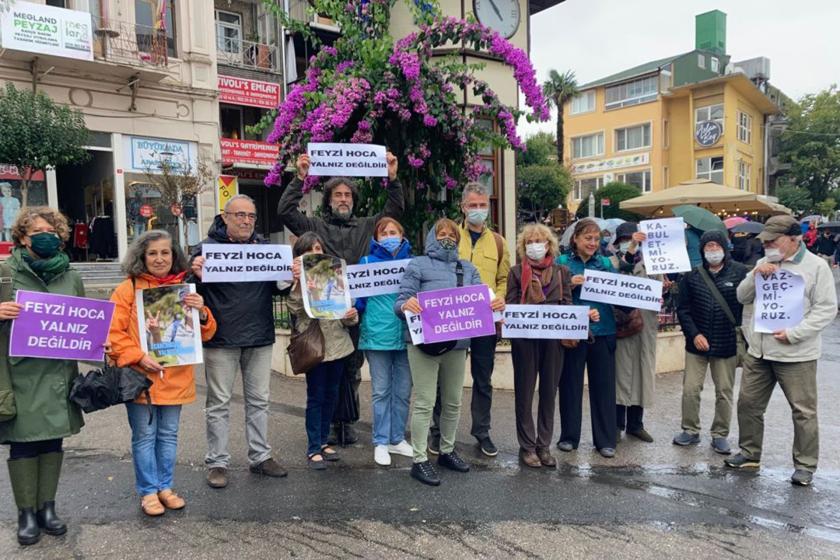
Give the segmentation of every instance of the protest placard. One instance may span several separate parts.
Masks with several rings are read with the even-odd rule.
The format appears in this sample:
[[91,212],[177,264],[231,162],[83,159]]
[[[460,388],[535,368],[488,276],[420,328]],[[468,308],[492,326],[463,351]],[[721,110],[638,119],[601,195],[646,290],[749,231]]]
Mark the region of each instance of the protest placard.
[[754,305],[754,317],[755,331],[762,333],[772,333],[797,326],[802,320],[804,316],[804,298],[805,282],[803,277],[785,269],[778,269],[776,272],[766,277],[760,274],[755,274],[756,295]]
[[370,144],[314,143],[308,143],[307,152],[310,158],[310,175],[315,176],[375,177],[387,177],[388,173],[385,146]]
[[203,356],[199,315],[198,310],[187,306],[184,302],[185,296],[195,292],[195,284],[172,284],[146,289],[136,290],[137,321],[140,335],[141,349],[165,367],[170,367],[203,363]]
[[17,290],[15,301],[23,307],[18,318],[11,322],[9,356],[77,360],[104,361],[104,346],[107,339],[115,304],[109,301],[46,293]]
[[502,326],[502,337],[510,339],[516,338],[527,339],[548,339],[577,340],[589,338],[589,306],[545,305],[507,305],[504,311],[504,322]]
[[398,293],[401,281],[410,259],[389,261],[365,264],[350,265],[346,266],[350,293],[353,298],[369,297],[379,295]]
[[582,300],[656,311],[660,311],[662,303],[662,282],[656,280],[586,269],[584,273],[585,279],[580,296]]
[[425,343],[431,343],[490,335],[495,333],[493,314],[490,303],[490,294],[484,284],[457,288],[444,289],[418,293],[417,296],[422,310],[421,317]]
[[308,316],[313,319],[342,319],[351,307],[351,300],[349,292],[345,261],[337,257],[321,254],[308,254],[303,256],[302,261],[300,281],[304,308]]
[[425,343],[421,318],[419,314],[415,314],[409,311],[404,311],[408,329],[411,337],[412,344],[417,345],[423,344]]
[[685,234],[685,223],[681,217],[652,220],[644,220],[639,223],[639,230],[646,234],[647,238],[642,244],[642,252],[647,274],[664,274],[691,271],[691,264],[686,247]]
[[205,259],[202,271],[202,283],[231,282],[252,282],[265,281],[292,280],[292,247],[287,245],[249,244],[204,244],[202,248],[202,255]]

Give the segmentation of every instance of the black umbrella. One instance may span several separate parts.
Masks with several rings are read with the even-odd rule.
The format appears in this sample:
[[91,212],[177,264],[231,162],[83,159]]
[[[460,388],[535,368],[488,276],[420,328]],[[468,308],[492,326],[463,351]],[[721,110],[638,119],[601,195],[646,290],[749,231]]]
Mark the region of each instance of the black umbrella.
[[734,233],[757,234],[762,232],[764,228],[764,224],[757,222],[746,222],[737,225],[733,227],[730,231]]
[[149,403],[151,402],[149,392],[152,382],[148,377],[132,369],[107,366],[100,370],[93,370],[84,375],[77,376],[72,383],[69,399],[81,407],[84,412],[88,413],[107,408],[114,405],[133,401],[144,392]]
[[821,224],[817,226],[817,229],[819,229],[840,230],[840,221],[829,221],[831,222],[826,222]]
[[358,421],[360,417],[360,407],[358,393],[356,386],[356,374],[359,368],[347,368],[342,376],[340,380],[338,395],[338,399],[332,420],[335,425],[337,441],[344,448],[346,444],[345,437],[346,434],[345,425],[352,424]]

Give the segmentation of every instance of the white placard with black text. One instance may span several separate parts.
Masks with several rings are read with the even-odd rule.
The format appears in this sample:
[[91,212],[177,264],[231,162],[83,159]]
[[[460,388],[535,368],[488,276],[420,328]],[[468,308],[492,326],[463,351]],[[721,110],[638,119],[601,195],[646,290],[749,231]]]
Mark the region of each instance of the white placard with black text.
[[202,283],[231,282],[254,282],[263,281],[292,280],[292,248],[288,245],[256,244],[204,244],[202,248],[202,255],[205,259],[202,271]]
[[644,220],[639,223],[639,231],[645,233],[647,238],[642,244],[642,252],[646,269],[649,274],[665,274],[691,271],[691,265],[686,246],[685,231],[685,222],[681,217],[652,220]]
[[388,173],[385,146],[372,144],[313,143],[308,143],[307,152],[310,158],[310,174],[314,176],[374,177],[387,177]]
[[367,264],[347,265],[347,272],[351,297],[358,298],[389,294],[398,293],[401,281],[410,259],[400,259],[402,260],[387,261]]
[[582,300],[656,311],[660,311],[662,303],[662,281],[648,279],[632,276],[586,269],[584,273],[585,279],[580,296]]
[[589,335],[589,306],[551,305],[507,305],[503,313],[502,338],[579,340],[587,339]]
[[774,273],[766,277],[755,273],[755,284],[756,292],[754,304],[755,331],[761,333],[771,333],[795,327],[803,320],[804,313],[805,282],[803,277],[785,269],[779,269]]

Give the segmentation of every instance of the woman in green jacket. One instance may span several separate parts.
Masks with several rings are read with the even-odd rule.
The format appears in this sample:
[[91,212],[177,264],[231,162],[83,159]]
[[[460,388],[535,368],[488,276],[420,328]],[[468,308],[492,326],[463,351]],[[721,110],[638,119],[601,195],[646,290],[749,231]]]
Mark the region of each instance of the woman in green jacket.
[[12,236],[15,246],[10,257],[0,267],[0,281],[4,282],[0,300],[0,395],[4,384],[10,390],[14,404],[7,393],[5,401],[0,397],[0,443],[10,444],[8,464],[9,475],[18,511],[18,542],[25,546],[39,541],[41,530],[53,536],[66,533],[66,524],[55,514],[55,497],[63,458],[62,439],[79,432],[84,423],[80,409],[68,400],[70,385],[78,373],[77,361],[32,358],[8,357],[11,324],[18,316],[22,307],[14,302],[14,293],[18,290],[36,291],[72,296],[85,296],[79,274],[69,268],[69,257],[61,250],[69,234],[68,221],[59,212],[47,207],[22,208],[12,228]]

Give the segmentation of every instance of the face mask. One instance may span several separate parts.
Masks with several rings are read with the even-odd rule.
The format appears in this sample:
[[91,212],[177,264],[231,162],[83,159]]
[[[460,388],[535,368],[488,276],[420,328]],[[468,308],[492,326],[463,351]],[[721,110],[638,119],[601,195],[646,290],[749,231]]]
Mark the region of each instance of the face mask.
[[776,248],[766,248],[764,252],[765,252],[765,256],[769,262],[780,262],[782,259],[782,253],[780,249]]
[[451,251],[456,249],[457,243],[453,240],[449,238],[438,239],[438,241],[442,249],[446,251]]
[[546,256],[547,250],[545,242],[536,242],[532,243],[528,243],[526,246],[526,256],[531,259],[536,261],[540,261]]
[[32,251],[42,258],[50,258],[54,256],[58,253],[61,243],[61,239],[55,233],[45,232],[41,232],[30,236]]
[[400,246],[402,241],[402,237],[387,237],[380,240],[379,244],[389,252],[394,254]]
[[631,242],[623,242],[619,244],[619,251],[622,253],[626,253],[629,251],[630,243]]
[[711,252],[704,252],[704,257],[709,263],[713,265],[717,265],[721,263],[724,259],[724,252],[720,251],[715,251]]
[[488,209],[476,209],[467,211],[467,220],[470,224],[477,225],[483,224],[486,221],[489,211]]

